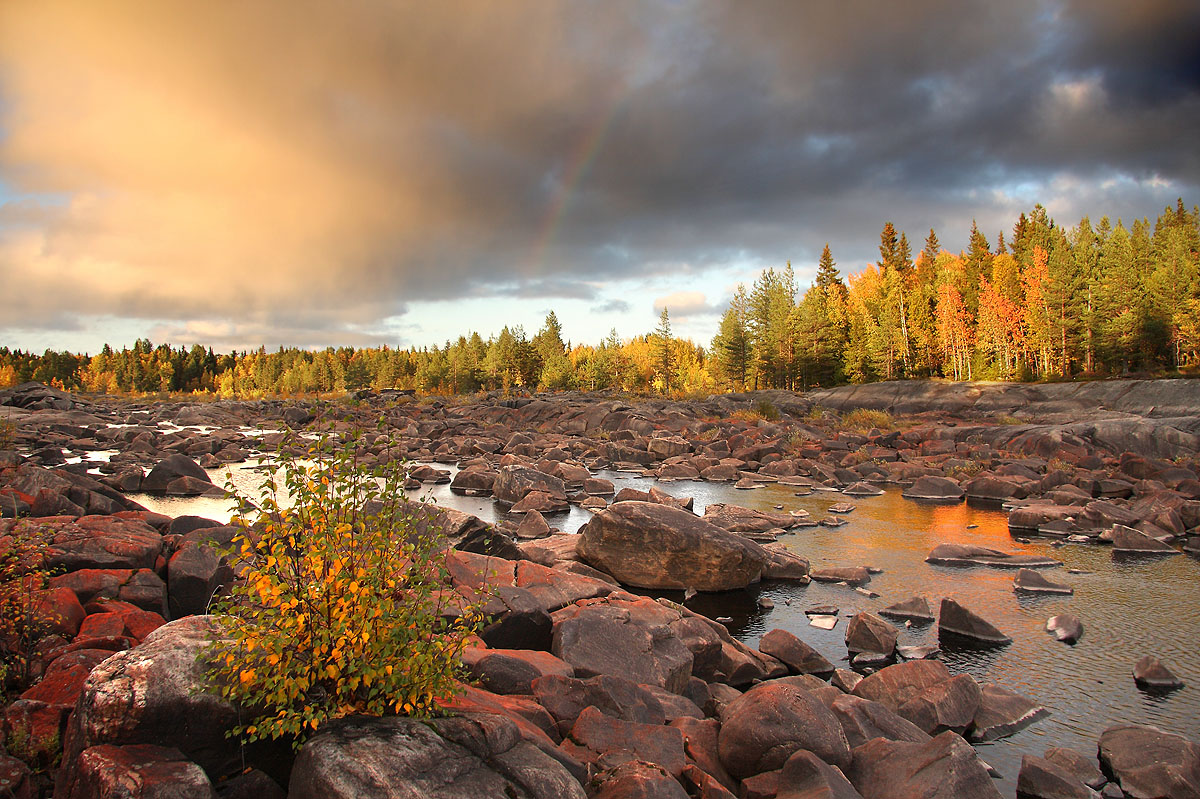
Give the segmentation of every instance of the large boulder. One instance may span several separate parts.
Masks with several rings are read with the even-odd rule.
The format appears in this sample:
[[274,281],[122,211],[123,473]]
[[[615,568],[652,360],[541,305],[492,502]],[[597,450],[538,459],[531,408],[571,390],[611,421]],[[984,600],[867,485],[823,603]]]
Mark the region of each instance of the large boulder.
[[1179,554],[1179,551],[1167,544],[1141,531],[1122,524],[1113,524],[1111,532],[1114,552],[1162,555],[1170,555]]
[[857,614],[848,624],[845,639],[848,650],[853,653],[867,652],[889,657],[894,654],[897,640],[897,629],[878,615],[865,611]]
[[969,736],[973,742],[983,742],[993,740],[1013,734],[1049,714],[1048,710],[1022,695],[1008,689],[992,684],[983,684],[979,695],[978,706],[971,724]]
[[215,488],[207,472],[195,461],[183,454],[177,453],[164,458],[143,478],[140,489],[148,493],[164,493],[182,495],[199,495]]
[[1200,746],[1180,735],[1164,732],[1153,726],[1129,724],[1118,724],[1107,729],[1102,733],[1099,743],[1099,758],[1103,768],[1127,795],[1139,799],[1176,799],[1200,797]]
[[835,668],[827,659],[809,645],[792,634],[782,629],[773,629],[763,636],[759,644],[759,651],[776,658],[788,666],[794,673],[825,675],[832,674]]
[[1023,756],[1017,782],[1017,793],[1023,799],[1093,799],[1097,795],[1074,775],[1061,766],[1046,759],[1027,754]]
[[33,525],[43,530],[49,539],[48,564],[52,569],[71,572],[82,569],[130,569],[153,568],[163,548],[162,535],[141,519],[93,515],[72,519],[56,517],[15,520],[0,520],[0,536],[8,535],[15,524]]
[[799,749],[807,749],[829,764],[845,768],[850,762],[850,750],[844,732],[833,712],[809,691],[792,685],[768,682],[755,687],[725,706],[718,744],[721,761],[730,774],[738,778],[743,778],[782,767],[791,755]]
[[899,714],[927,733],[934,734],[948,729],[962,734],[972,722],[980,706],[981,690],[974,678],[967,674],[961,674],[923,689],[903,703],[898,710]]
[[642,759],[658,765],[677,778],[681,775],[686,763],[683,733],[677,728],[658,724],[648,724],[618,719],[589,706],[581,712],[569,734],[569,741],[576,746],[569,749],[576,758],[606,768],[637,759]]
[[846,778],[842,771],[826,763],[811,752],[803,749],[794,753],[785,763],[780,773],[779,782],[780,789],[776,795],[776,799],[863,799]]
[[493,483],[493,494],[498,501],[511,505],[518,503],[530,492],[537,491],[545,493],[553,498],[566,499],[566,486],[560,478],[545,473],[531,467],[519,465],[508,465],[500,469]]
[[84,750],[79,756],[78,777],[69,795],[70,799],[176,799],[217,799],[217,792],[201,767],[187,759],[178,749],[149,744],[137,744],[122,746],[102,744]]
[[852,694],[881,704],[893,712],[898,712],[903,705],[929,687],[945,682],[951,678],[949,671],[942,662],[934,660],[914,660],[892,665],[866,677],[855,685]]
[[63,765],[58,778],[66,796],[80,778],[80,753],[99,744],[161,744],[167,741],[203,768],[213,780],[239,772],[244,754],[237,740],[227,737],[228,730],[236,726],[241,718],[238,708],[212,691],[207,678],[208,665],[202,656],[219,630],[212,616],[191,616],[163,626],[148,635],[140,647],[117,653],[95,667],[86,679],[64,744]]
[[850,694],[843,694],[836,697],[830,706],[842,727],[852,749],[878,737],[900,741],[921,742],[929,740],[930,736],[916,725],[879,703]]
[[288,793],[289,799],[356,799],[360,797],[428,797],[432,799],[479,799],[486,796],[504,796],[513,799],[586,799],[582,786],[558,760],[523,738],[513,721],[494,715],[473,714],[466,716],[424,721],[405,718],[348,717],[328,723],[301,748],[291,774]]
[[577,676],[588,677],[604,674],[616,675],[640,684],[655,685],[676,693],[683,693],[692,674],[693,654],[669,626],[680,616],[650,599],[622,599],[586,600],[553,613],[552,652],[573,667]]
[[989,771],[969,743],[954,732],[946,731],[924,743],[905,742],[876,738],[854,749],[852,762],[845,772],[849,780],[864,797],[875,799],[999,799],[1001,795],[994,786]]
[[704,519],[729,532],[750,534],[765,533],[775,529],[788,529],[800,526],[806,522],[807,512],[795,516],[787,513],[771,512],[722,503],[711,503],[705,507]]
[[730,533],[686,511],[654,503],[632,501],[615,503],[595,516],[581,528],[578,553],[589,564],[613,576],[623,584],[645,589],[717,591],[741,589],[760,579],[766,557],[759,545]]

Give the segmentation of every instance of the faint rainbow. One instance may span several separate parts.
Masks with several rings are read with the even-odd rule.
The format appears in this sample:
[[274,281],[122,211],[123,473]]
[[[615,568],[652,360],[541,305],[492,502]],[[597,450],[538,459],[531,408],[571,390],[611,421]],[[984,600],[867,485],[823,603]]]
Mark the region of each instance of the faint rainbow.
[[588,127],[575,143],[568,158],[565,176],[559,183],[557,191],[541,219],[531,252],[530,266],[536,271],[543,264],[546,252],[560,226],[571,199],[580,184],[592,167],[616,118],[624,106],[625,100],[621,93],[615,91],[611,93],[602,113],[596,114]]

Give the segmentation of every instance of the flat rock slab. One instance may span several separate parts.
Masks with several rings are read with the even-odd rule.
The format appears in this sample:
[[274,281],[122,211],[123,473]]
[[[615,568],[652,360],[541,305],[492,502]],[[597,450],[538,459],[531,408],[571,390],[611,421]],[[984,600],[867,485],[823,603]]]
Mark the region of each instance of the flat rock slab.
[[1052,581],[1033,569],[1021,568],[1014,579],[1014,590],[1018,592],[1047,594],[1070,595],[1074,594],[1074,589],[1070,586]]
[[1122,524],[1114,524],[1112,530],[1113,552],[1117,552],[1162,555],[1171,555],[1180,554],[1180,551],[1169,545],[1140,531]]
[[992,783],[989,772],[971,745],[955,733],[947,731],[924,743],[900,742],[877,738],[855,749],[852,764],[845,772],[850,781],[863,796],[873,799],[911,799],[915,797],[932,797],[984,799],[1000,799],[1001,795]]
[[941,565],[968,566],[985,566],[994,568],[1027,569],[1060,566],[1061,562],[1044,556],[1015,554],[987,548],[961,544],[945,543],[935,547],[926,558],[926,562]]
[[1149,725],[1117,724],[1102,732],[1099,743],[1099,758],[1102,766],[1129,796],[1147,799],[1200,796],[1200,746],[1180,735],[1168,733]]
[[1153,656],[1148,655],[1139,659],[1135,664],[1133,670],[1134,679],[1138,687],[1144,690],[1154,690],[1167,691],[1184,687],[1184,682],[1157,658]]
[[1010,735],[1049,715],[1049,711],[1021,694],[993,684],[984,684],[981,690],[980,701],[971,726],[969,737],[972,742],[982,742],[994,740]]
[[911,621],[915,623],[927,623],[936,620],[926,598],[922,596],[916,596],[879,610],[879,615],[889,618]]

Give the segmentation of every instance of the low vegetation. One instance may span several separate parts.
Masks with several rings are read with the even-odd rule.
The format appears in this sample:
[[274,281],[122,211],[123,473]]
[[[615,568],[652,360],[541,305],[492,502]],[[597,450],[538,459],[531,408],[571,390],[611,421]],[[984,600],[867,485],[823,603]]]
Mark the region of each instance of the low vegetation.
[[233,732],[248,741],[282,737],[298,744],[324,720],[352,714],[428,716],[437,712],[438,702],[454,693],[464,645],[475,629],[477,613],[459,596],[444,589],[448,582],[443,538],[420,520],[417,503],[407,502],[402,487],[406,472],[401,462],[383,457],[375,467],[363,464],[356,453],[360,437],[352,433],[340,444],[327,433],[308,445],[304,459],[283,456],[278,479],[267,478],[257,498],[239,497],[241,533],[233,553],[241,578],[217,610],[227,638],[207,654],[216,664],[214,683],[223,695],[247,708],[262,708],[264,712]]

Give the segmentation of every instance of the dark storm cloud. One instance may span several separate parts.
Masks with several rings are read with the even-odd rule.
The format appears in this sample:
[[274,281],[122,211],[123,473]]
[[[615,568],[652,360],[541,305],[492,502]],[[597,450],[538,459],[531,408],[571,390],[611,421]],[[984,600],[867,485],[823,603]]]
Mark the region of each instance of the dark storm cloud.
[[845,273],[874,258],[881,223],[893,219],[917,245],[932,226],[950,247],[961,247],[974,217],[991,240],[1038,200],[1067,226],[1084,213],[1151,217],[1178,194],[1193,203],[1200,180],[1200,9],[1193,0],[1019,0],[1015,2],[707,2],[505,3],[259,2],[223,5],[128,1],[9,4],[0,13],[0,174],[17,200],[0,208],[0,281],[19,282],[27,298],[8,323],[29,327],[58,313],[176,320],[178,330],[218,328],[231,338],[275,329],[309,342],[325,331],[363,335],[420,300],[469,297],[598,299],[605,281],[661,275],[691,276],[738,263],[813,262],[827,240]]

